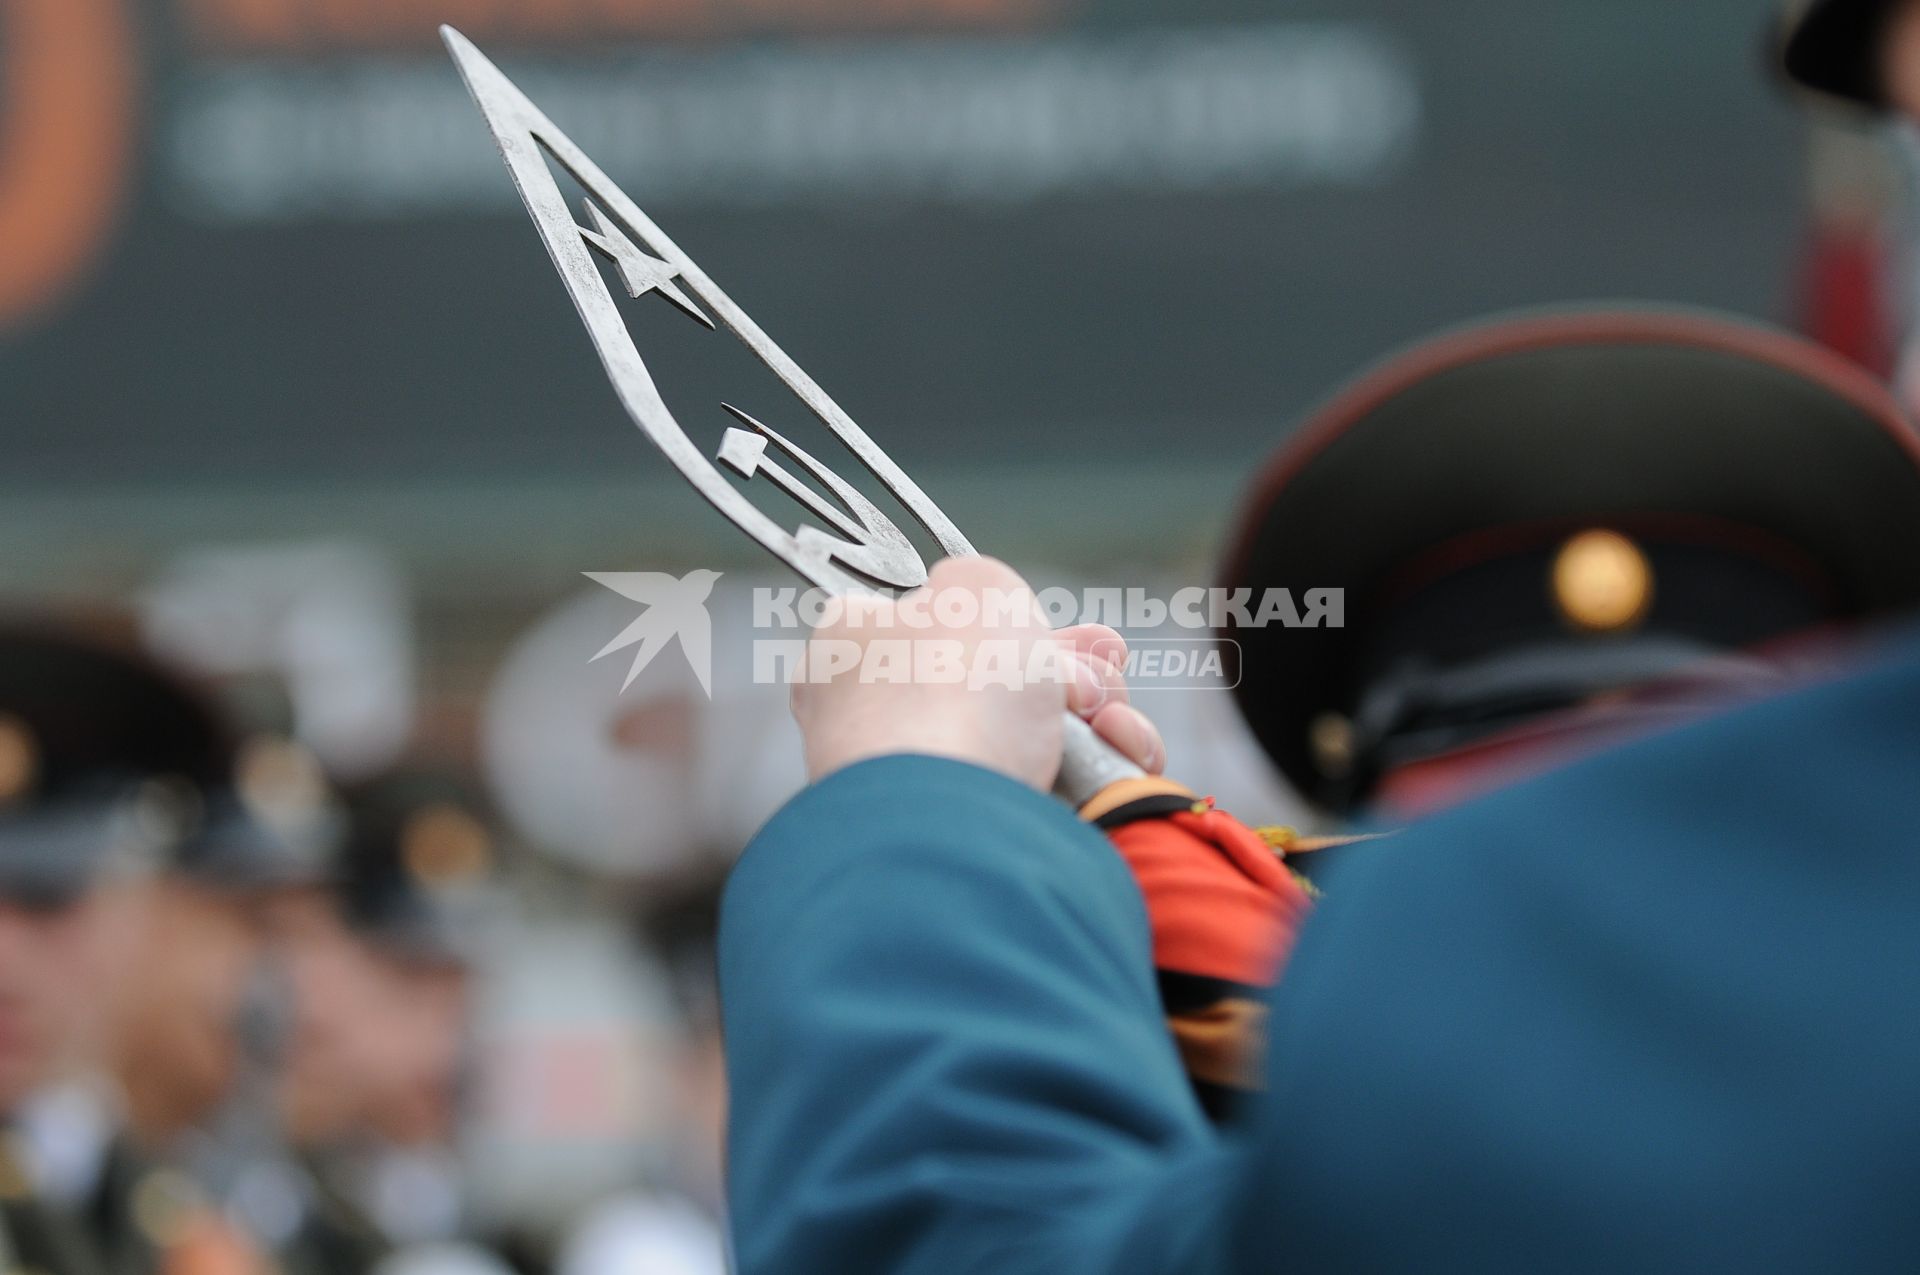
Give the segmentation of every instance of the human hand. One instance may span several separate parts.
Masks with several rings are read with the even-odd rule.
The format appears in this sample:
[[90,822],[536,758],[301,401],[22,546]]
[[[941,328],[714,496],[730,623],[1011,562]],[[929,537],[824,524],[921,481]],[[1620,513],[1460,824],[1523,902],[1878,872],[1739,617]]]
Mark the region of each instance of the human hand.
[[956,558],[937,563],[924,587],[896,598],[853,596],[836,599],[809,644],[807,659],[795,682],[791,704],[804,738],[809,776],[815,780],[865,758],[910,753],[949,757],[994,769],[1044,792],[1052,786],[1061,761],[1063,712],[1076,711],[1114,746],[1150,771],[1164,763],[1164,747],[1150,722],[1126,701],[1124,641],[1110,628],[1090,624],[1053,633],[1023,579],[1003,563],[984,558]]

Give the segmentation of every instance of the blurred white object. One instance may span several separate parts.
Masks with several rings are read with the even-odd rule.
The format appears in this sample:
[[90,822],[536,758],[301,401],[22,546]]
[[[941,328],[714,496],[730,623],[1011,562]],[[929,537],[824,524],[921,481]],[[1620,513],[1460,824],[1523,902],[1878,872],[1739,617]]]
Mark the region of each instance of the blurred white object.
[[557,1275],[726,1275],[728,1267],[724,1240],[717,1225],[690,1203],[673,1197],[632,1196],[609,1201],[593,1210],[564,1245],[555,1268]]
[[597,872],[632,874],[671,870],[699,849],[698,815],[693,800],[695,723],[705,699],[684,660],[673,650],[652,661],[623,695],[628,660],[591,658],[634,619],[634,604],[597,586],[560,605],[513,645],[495,678],[483,714],[482,745],[484,769],[503,812],[534,846]]
[[211,677],[274,676],[284,683],[293,711],[295,736],[322,760],[330,772],[349,780],[377,773],[399,757],[413,728],[415,684],[411,611],[405,585],[390,561],[374,549],[352,543],[327,543],[209,548],[176,557],[146,590],[141,607],[148,642],[167,661]]
[[479,1065],[463,1148],[477,1217],[547,1231],[573,1221],[584,1203],[627,1189],[667,1153],[677,1109],[677,1029],[664,979],[642,957],[615,920],[564,908],[549,919],[522,920],[493,945],[479,973],[472,1052]]
[[386,1256],[372,1268],[371,1275],[514,1275],[512,1269],[494,1255],[474,1246],[455,1243],[435,1243],[401,1249]]
[[805,638],[805,631],[754,627],[753,592],[787,585],[786,578],[756,578],[738,575],[723,580],[714,593],[714,696],[703,717],[696,771],[704,826],[713,847],[730,856],[737,854],[768,819],[807,783],[800,734],[789,710],[789,688],[786,684],[755,682],[754,646],[757,641]]
[[10,1116],[13,1153],[37,1194],[64,1207],[81,1208],[96,1190],[121,1119],[118,1097],[109,1078],[90,1074],[62,1081],[29,1096]]
[[730,576],[718,583],[708,602],[713,636],[711,700],[678,650],[663,651],[623,690],[631,662],[616,655],[596,662],[592,657],[634,620],[635,604],[603,588],[581,593],[544,616],[507,654],[489,694],[483,722],[483,765],[503,811],[531,844],[596,872],[633,876],[669,873],[716,851],[731,855],[804,781],[798,734],[786,711],[787,687],[753,683],[751,582]]
[[462,1223],[464,1167],[448,1149],[388,1147],[361,1166],[359,1201],[367,1214],[379,1224],[384,1234],[403,1243],[426,1243],[458,1235]]

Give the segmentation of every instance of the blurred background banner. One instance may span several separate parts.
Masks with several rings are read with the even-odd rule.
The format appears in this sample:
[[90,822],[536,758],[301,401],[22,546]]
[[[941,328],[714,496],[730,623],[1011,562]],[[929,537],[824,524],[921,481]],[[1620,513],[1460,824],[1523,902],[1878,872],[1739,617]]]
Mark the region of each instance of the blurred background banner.
[[[551,500],[662,472],[622,420],[433,27],[459,24],[915,474],[969,475],[1087,458],[1217,478],[1237,473],[1338,377],[1437,325],[1517,304],[1584,296],[1652,295],[1783,318],[1801,191],[1791,114],[1758,73],[1766,0],[1488,0],[1468,6],[1417,0],[1201,0],[1176,6],[1083,0],[0,0],[0,482],[18,492],[193,489],[176,518],[192,522],[274,491],[338,487],[375,503],[464,484]],[[509,529],[475,518],[453,538],[466,550],[512,541]],[[691,348],[673,370],[698,384],[717,354]],[[1190,514],[1148,508],[1140,516],[1183,524]]]
[[[1842,224],[1837,261],[1874,253],[1851,162],[1807,165],[1800,119],[1764,71],[1769,0],[1479,0],[1207,0],[1167,7],[1122,0],[0,0],[0,544],[0,592],[17,602],[136,604],[152,646],[244,698],[250,717],[292,731],[337,774],[371,774],[410,748],[486,770],[513,819],[542,849],[656,865],[703,836],[736,845],[796,782],[777,687],[745,687],[694,709],[685,688],[617,694],[619,669],[587,660],[630,616],[581,572],[725,570],[718,604],[736,609],[771,564],[696,498],[624,417],[435,28],[461,27],[902,464],[983,550],[1096,583],[1205,583],[1246,475],[1329,388],[1401,344],[1501,308],[1595,297],[1653,297],[1800,322],[1814,222]],[[740,349],[643,298],[625,310],[664,394],[698,446],[716,447],[732,400],[811,447],[802,413]],[[638,759],[660,756],[650,782],[696,802],[644,801]],[[745,739],[767,745],[767,764],[740,765]],[[1841,328],[1873,308],[1846,300]],[[1277,805],[1252,774],[1250,803]]]

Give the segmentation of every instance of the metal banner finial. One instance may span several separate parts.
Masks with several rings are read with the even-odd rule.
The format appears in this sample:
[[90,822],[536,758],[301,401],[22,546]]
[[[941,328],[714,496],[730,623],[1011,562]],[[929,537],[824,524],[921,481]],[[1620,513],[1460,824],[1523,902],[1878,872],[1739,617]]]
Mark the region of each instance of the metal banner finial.
[[[443,38],[498,144],[510,174],[583,320],[621,402],[631,419],[708,501],[737,526],[815,585],[839,592],[873,588],[910,589],[926,582],[926,566],[910,540],[880,509],[808,452],[744,412],[722,404],[741,426],[726,430],[719,460],[744,479],[765,478],[829,530],[807,524],[791,531],[766,514],[690,440],[659,392],[593,255],[610,260],[631,298],[656,294],[693,321],[714,330],[716,318],[764,364],[912,515],[947,555],[972,555],[974,548],[915,482],[630,199],[484,55],[452,27],[441,26]],[[1069,714],[1057,793],[1079,806],[1112,782],[1138,776],[1140,771],[1101,741],[1083,721]],[[549,163],[557,163],[586,193],[584,226],[573,214]],[[781,462],[782,456],[828,492],[823,497]]]
[[[714,329],[714,315],[854,454],[949,555],[974,552],[952,522],[850,417],[522,92],[466,38],[444,25],[440,31],[505,160],[510,173],[630,417],[706,499],[749,535],[816,585],[837,590],[876,586],[903,590],[925,582],[926,567],[906,536],[879,510],[826,467],[751,418],[735,413],[844,502],[851,518],[822,514],[823,500],[801,498],[799,481],[770,461],[739,470],[746,477],[759,471],[837,530],[834,535],[810,526],[792,532],[762,511],[693,444],[660,394],[593,255],[609,259],[632,298],[654,293],[695,321]],[[548,162],[551,158],[587,193],[584,225],[575,218]],[[729,435],[733,460],[749,454]]]

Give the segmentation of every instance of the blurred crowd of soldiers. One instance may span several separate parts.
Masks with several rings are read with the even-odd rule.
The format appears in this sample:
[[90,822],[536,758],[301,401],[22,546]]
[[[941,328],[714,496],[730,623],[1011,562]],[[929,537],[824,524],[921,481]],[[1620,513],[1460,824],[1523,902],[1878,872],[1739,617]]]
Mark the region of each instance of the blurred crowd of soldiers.
[[[471,1060],[477,973],[500,926],[502,837],[474,789],[452,774],[409,768],[349,785],[332,785],[311,755],[286,738],[239,733],[208,690],[156,662],[115,626],[37,618],[0,623],[0,1270],[48,1275],[327,1275],[331,1272],[636,1269],[619,1225],[600,1217],[585,1247],[474,1209],[462,1136],[474,1085]],[[717,1228],[684,1189],[630,1200],[624,1229],[663,1232],[648,1268],[692,1274],[722,1270]],[[698,888],[664,914],[657,932],[698,961],[711,927],[711,896]]]

